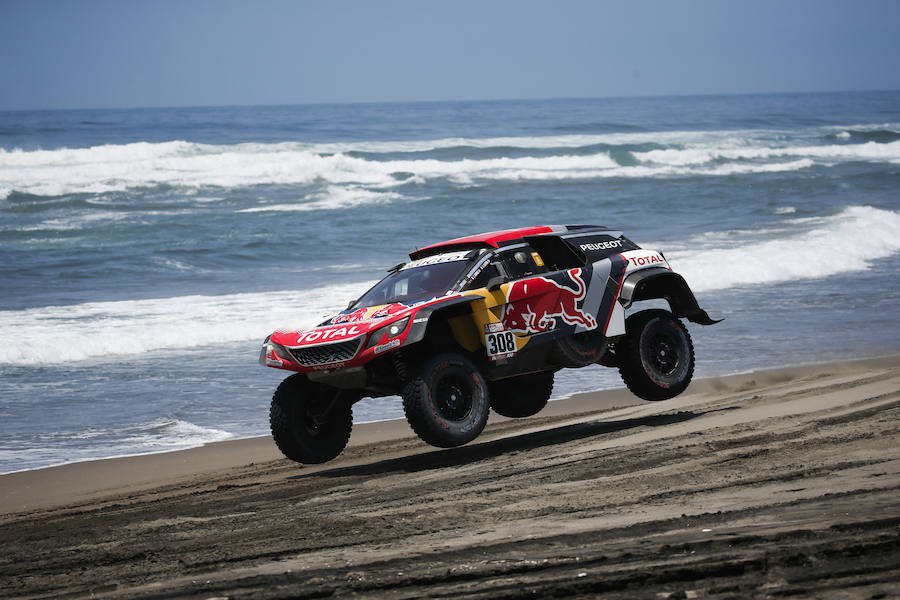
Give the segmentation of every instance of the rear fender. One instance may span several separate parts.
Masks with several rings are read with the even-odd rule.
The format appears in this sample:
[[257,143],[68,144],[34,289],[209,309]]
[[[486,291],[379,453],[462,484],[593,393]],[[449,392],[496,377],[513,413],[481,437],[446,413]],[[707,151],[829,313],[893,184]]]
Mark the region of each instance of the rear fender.
[[625,309],[629,308],[634,302],[653,299],[664,299],[669,303],[672,313],[679,317],[687,318],[689,321],[703,325],[711,325],[721,321],[712,319],[705,310],[701,309],[693,293],[682,276],[665,268],[655,267],[637,271],[629,275],[623,283],[619,299]]

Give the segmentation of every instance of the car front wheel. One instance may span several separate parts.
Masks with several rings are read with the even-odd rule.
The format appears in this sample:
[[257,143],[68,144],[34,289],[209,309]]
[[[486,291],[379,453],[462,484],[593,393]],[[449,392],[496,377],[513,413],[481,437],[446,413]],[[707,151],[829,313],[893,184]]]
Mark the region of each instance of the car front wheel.
[[270,408],[270,423],[272,435],[278,448],[287,458],[301,463],[316,464],[326,462],[338,456],[348,443],[352,427],[352,404],[341,390],[312,382],[305,375],[297,373],[286,378],[278,387],[273,396]]

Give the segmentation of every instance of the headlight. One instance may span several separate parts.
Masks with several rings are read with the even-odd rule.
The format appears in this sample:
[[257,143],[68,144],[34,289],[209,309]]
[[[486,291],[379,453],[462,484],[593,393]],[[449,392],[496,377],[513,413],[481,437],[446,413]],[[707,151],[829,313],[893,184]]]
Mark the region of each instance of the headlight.
[[377,345],[386,343],[393,338],[396,338],[404,332],[410,320],[411,316],[399,320],[382,327],[376,330],[372,333],[366,346],[367,349]]
[[289,352],[282,346],[276,343],[270,341],[270,336],[263,342],[259,358],[259,363],[265,366],[280,366],[285,362],[294,362]]

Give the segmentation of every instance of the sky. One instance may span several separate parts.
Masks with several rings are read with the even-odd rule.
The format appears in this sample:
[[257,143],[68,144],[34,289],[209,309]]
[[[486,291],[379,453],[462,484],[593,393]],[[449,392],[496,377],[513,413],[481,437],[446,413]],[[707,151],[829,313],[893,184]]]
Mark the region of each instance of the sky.
[[176,0],[0,0],[0,110],[506,99],[602,97],[900,89],[900,1],[896,0],[546,0],[377,0]]

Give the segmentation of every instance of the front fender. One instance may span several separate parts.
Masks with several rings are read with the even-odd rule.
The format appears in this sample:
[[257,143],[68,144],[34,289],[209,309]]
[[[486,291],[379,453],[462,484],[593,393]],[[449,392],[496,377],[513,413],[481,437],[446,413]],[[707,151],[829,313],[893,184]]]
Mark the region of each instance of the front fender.
[[424,339],[429,321],[434,314],[438,312],[447,310],[455,307],[459,308],[463,305],[472,303],[476,301],[483,300],[482,296],[472,295],[448,298],[447,300],[428,305],[416,312],[414,316],[410,331],[405,339],[403,346],[405,346],[419,342]]
[[692,322],[704,325],[711,325],[722,321],[712,319],[705,310],[701,309],[693,293],[682,276],[665,268],[655,267],[637,271],[629,275],[623,283],[619,298],[624,308],[629,308],[633,302],[659,298],[665,299],[669,304],[673,313],[678,317],[683,317]]

